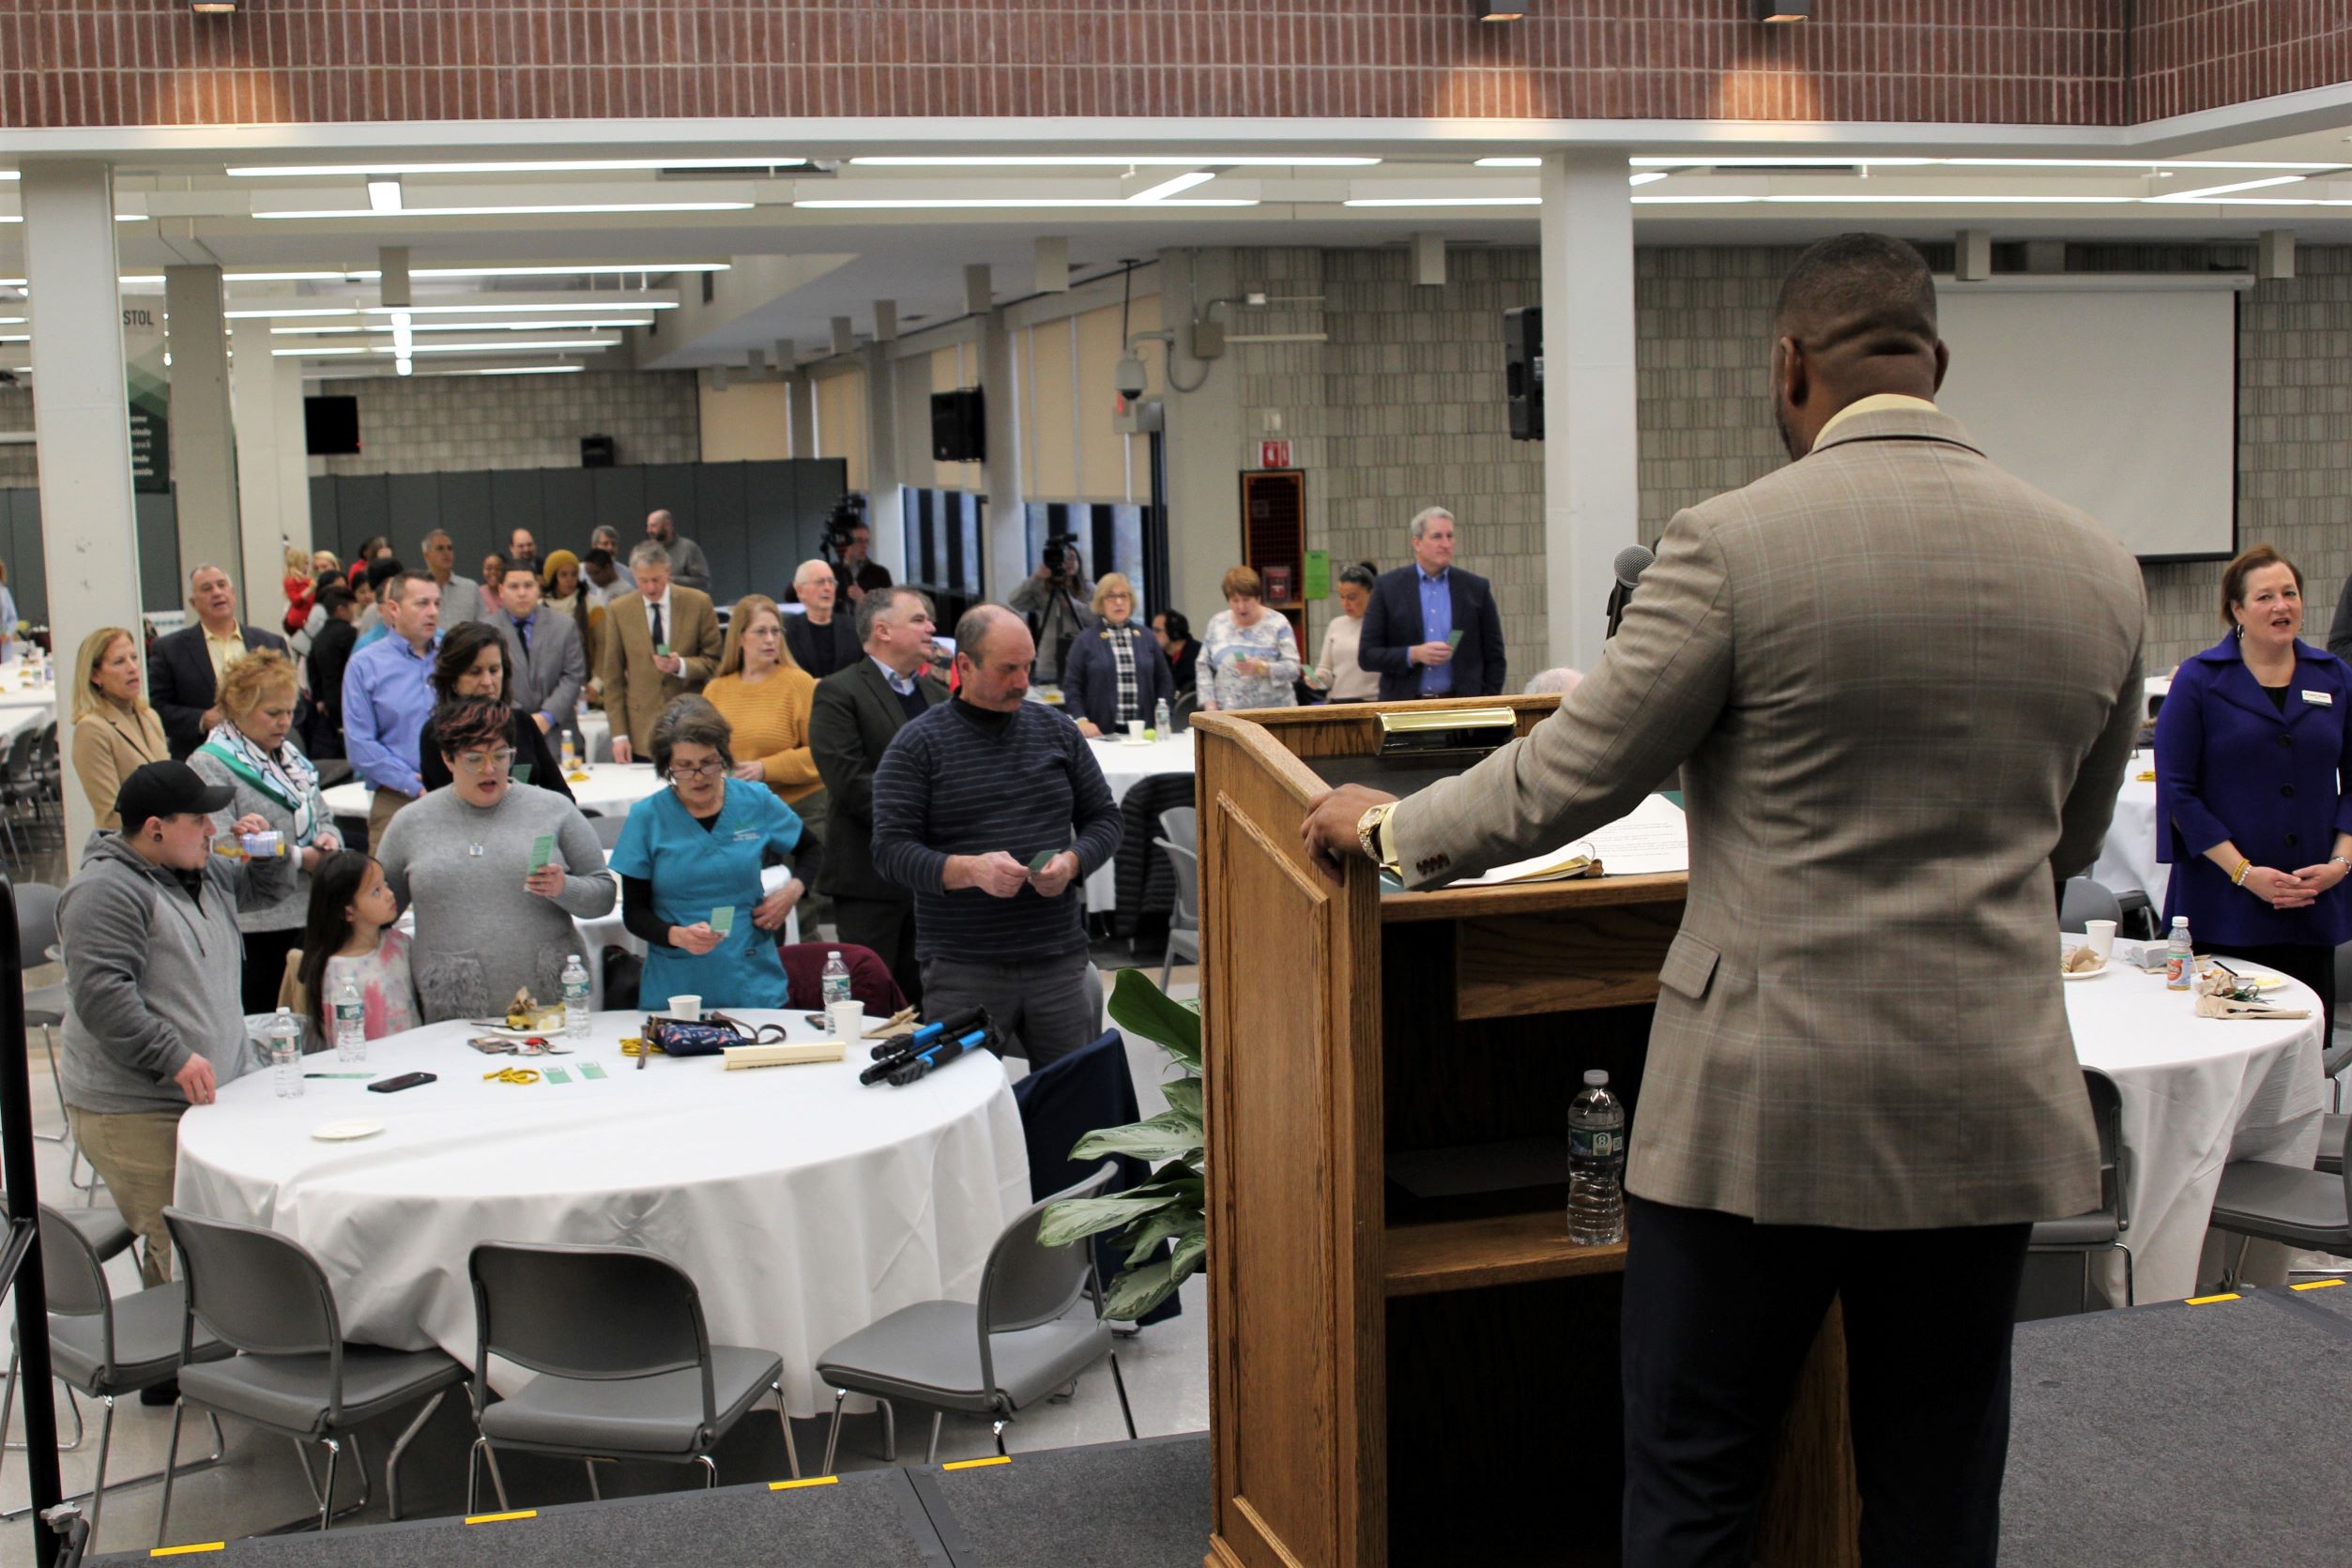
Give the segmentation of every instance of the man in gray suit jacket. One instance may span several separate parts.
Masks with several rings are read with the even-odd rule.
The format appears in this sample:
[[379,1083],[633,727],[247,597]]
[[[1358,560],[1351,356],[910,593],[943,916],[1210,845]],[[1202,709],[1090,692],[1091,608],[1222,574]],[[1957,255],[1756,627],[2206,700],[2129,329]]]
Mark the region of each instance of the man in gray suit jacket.
[[1306,827],[1312,852],[1393,857],[1408,887],[1443,882],[1565,842],[1624,814],[1680,765],[1692,849],[1686,916],[1659,973],[1662,987],[1631,1125],[1622,1339],[1627,1465],[1623,1558],[1649,1568],[1746,1561],[1771,1449],[1797,1371],[1834,1295],[1842,1298],[1866,1563],[1993,1565],[2007,1445],[2010,1326],[2030,1222],[2093,1210],[2100,1200],[2096,1138],[2055,970],[2055,885],[2095,859],[2128,758],[2140,708],[2144,596],[2135,561],[2100,525],[2003,474],[1932,401],[1947,366],[1928,266],[1901,240],[1850,234],[1810,249],[1783,285],[1772,385],[1793,465],[1676,517],[1600,665],[1527,738],[1399,804],[1355,785],[1320,797]]
[[576,708],[587,678],[587,662],[576,627],[571,617],[551,614],[542,603],[538,569],[527,564],[510,564],[499,585],[500,610],[485,617],[505,639],[510,671],[509,700],[512,707],[533,713],[542,731],[576,731]]

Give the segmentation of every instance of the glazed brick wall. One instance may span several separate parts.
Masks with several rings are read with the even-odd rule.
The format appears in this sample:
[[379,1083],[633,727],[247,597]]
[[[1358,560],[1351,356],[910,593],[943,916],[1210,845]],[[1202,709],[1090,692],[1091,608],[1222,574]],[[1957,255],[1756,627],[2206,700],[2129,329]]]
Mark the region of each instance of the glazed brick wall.
[[2107,124],[2124,113],[2121,0],[1825,0],[1823,22],[1770,28],[1750,21],[1749,0],[1550,0],[1520,23],[1477,25],[1460,0],[952,0],[883,5],[872,0],[260,0],[232,19],[192,17],[176,0],[8,0],[0,7],[0,128],[727,116],[1018,116],[1626,117]]
[[2352,8],[2340,0],[2139,0],[2131,38],[2131,119],[2161,118],[2352,80]]

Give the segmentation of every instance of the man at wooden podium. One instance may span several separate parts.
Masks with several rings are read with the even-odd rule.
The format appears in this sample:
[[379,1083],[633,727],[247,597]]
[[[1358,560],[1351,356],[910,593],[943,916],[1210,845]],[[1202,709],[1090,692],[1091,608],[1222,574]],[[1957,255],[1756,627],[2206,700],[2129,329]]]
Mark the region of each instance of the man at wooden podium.
[[1442,883],[1562,844],[1618,817],[1681,766],[1692,855],[1686,917],[1668,956],[1631,1139],[1623,1344],[1627,1468],[1623,1560],[1644,1567],[1746,1564],[1770,1452],[1797,1372],[1834,1296],[1842,1298],[1866,1564],[1993,1564],[2008,1430],[2010,1329],[2030,1223],[2097,1207],[2097,1144],[2055,970],[2054,884],[2095,859],[2128,758],[2141,696],[2143,588],[2134,558],[2097,523],[2005,475],[1932,401],[1947,364],[1927,265],[1901,240],[1850,234],[1811,247],[1786,281],[1778,310],[1771,383],[1791,466],[1674,518],[1605,658],[1552,717],[1467,772],[1398,803],[1356,785],[1321,797],[1305,827],[1313,852],[1393,861],[1409,888]]

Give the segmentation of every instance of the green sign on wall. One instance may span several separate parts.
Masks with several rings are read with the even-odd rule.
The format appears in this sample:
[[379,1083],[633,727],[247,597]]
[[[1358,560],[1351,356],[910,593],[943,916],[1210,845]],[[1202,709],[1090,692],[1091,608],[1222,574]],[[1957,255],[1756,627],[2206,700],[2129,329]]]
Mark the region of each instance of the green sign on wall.
[[1303,598],[1307,603],[1326,599],[1332,592],[1330,553],[1326,550],[1308,550],[1305,557]]

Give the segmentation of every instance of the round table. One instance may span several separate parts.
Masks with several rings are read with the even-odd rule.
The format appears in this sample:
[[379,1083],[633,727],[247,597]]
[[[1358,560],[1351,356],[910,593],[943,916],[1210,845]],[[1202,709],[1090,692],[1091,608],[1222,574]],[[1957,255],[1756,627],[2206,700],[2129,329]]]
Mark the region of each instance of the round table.
[[[1157,774],[1195,772],[1197,768],[1192,732],[1187,728],[1163,738],[1139,744],[1119,738],[1104,737],[1089,742],[1115,804],[1123,801],[1129,789],[1141,779]],[[1116,907],[1116,857],[1089,878],[1085,887],[1088,913],[1107,912]]]
[[[2134,1255],[2136,1299],[2143,1303],[2192,1295],[2222,1166],[2233,1159],[2260,1159],[2308,1166],[2316,1153],[2323,1103],[2322,1025],[2315,995],[2293,981],[2263,994],[2281,1006],[2310,1011],[2302,1020],[2217,1020],[2197,1017],[2191,994],[2168,991],[2161,978],[2115,962],[2097,979],[2063,982],[2078,1060],[2110,1074],[2120,1090],[2123,1141],[2131,1160],[2128,1242]],[[2110,1299],[2123,1302],[2120,1259],[2111,1270]]]
[[2154,908],[2161,912],[2168,884],[2169,867],[2157,861],[2156,802],[2153,752],[2138,752],[2132,756],[2118,793],[2113,815],[2099,856],[2088,874],[2093,880],[2117,892],[2136,888],[2146,891]]
[[[919,1300],[976,1298],[984,1263],[1002,1226],[1031,1202],[1021,1122],[1000,1060],[983,1051],[902,1088],[857,1084],[868,1049],[855,1043],[843,1062],[726,1072],[720,1058],[650,1058],[642,1071],[617,1045],[637,1016],[602,1012],[574,1056],[528,1058],[476,1053],[463,1023],[439,1024],[372,1043],[367,1066],[377,1078],[424,1069],[439,1081],[395,1094],[370,1093],[359,1080],[308,1079],[302,1098],[278,1099],[267,1072],[248,1073],[180,1120],[176,1202],[199,1214],[267,1226],[308,1246],[325,1268],[348,1339],[410,1350],[436,1346],[471,1366],[476,1326],[466,1261],[482,1241],[637,1245],[661,1254],[695,1278],[712,1341],[771,1349],[781,1355],[793,1413],[815,1416],[832,1403],[814,1377],[816,1358],[836,1340]],[[345,1118],[381,1120],[386,1131],[352,1142],[317,1141],[311,1130]],[[565,1068],[573,1081],[516,1086],[483,1079],[503,1067]],[[795,1040],[821,1037],[801,1015],[743,1010],[745,1022],[786,1023]],[[345,1072],[330,1051],[304,1058],[310,1073]],[[606,1070],[603,1081],[579,1077],[588,1061]]]
[[[589,776],[587,781],[567,780],[578,808],[588,815],[625,815],[633,803],[664,786],[649,762],[622,765],[606,762],[590,764],[586,769]],[[367,817],[373,786],[356,779],[325,791],[322,797],[329,812],[337,817]]]

